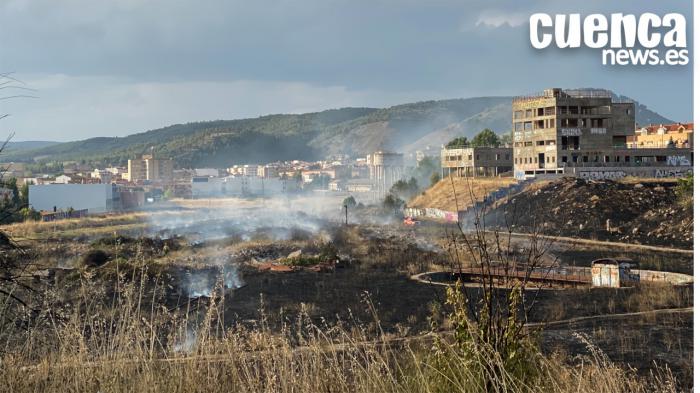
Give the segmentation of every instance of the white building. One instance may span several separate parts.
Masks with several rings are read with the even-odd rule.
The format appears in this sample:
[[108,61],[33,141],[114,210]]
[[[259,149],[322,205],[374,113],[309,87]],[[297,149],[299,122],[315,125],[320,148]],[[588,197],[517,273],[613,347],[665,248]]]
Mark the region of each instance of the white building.
[[258,165],[254,164],[246,164],[244,165],[234,165],[228,169],[228,173],[232,175],[240,175],[244,176],[251,177],[257,176]]
[[95,169],[90,175],[91,178],[95,178],[99,179],[102,183],[112,183],[113,173],[107,170]]
[[54,181],[55,184],[69,184],[72,180],[72,178],[71,177],[64,174],[64,175],[57,176]]
[[45,184],[43,185],[29,185],[29,205],[36,210],[41,211],[67,210],[70,209],[78,210],[87,209],[89,213],[103,213],[111,210],[113,206],[115,196],[113,184]]
[[204,197],[223,197],[258,196],[270,196],[283,194],[297,189],[295,180],[291,180],[276,178],[263,178],[243,176],[230,176],[223,178],[199,177],[193,177],[191,184],[193,198]]
[[195,169],[194,170],[194,176],[199,177],[219,177],[219,170],[215,168],[197,168]]

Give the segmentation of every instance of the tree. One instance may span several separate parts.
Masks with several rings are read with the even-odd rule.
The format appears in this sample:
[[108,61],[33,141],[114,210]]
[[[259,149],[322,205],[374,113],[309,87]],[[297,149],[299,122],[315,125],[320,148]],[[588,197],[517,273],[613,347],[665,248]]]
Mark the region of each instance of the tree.
[[409,181],[401,180],[397,181],[390,189],[390,194],[398,198],[409,200],[416,196],[420,191],[420,187],[419,187],[416,179],[413,176]]
[[13,177],[7,181],[5,185],[11,192],[11,202],[14,206],[19,208],[21,203],[20,191],[19,190],[17,183],[17,179]]
[[313,178],[311,182],[304,186],[304,188],[312,189],[326,189],[328,188],[328,184],[331,180],[330,176],[324,173],[321,174]]
[[28,207],[29,205],[29,186],[31,182],[25,182],[20,189],[20,206],[24,208]]
[[[39,310],[33,307],[27,302],[37,294],[32,286],[22,281],[27,271],[35,262],[28,258],[24,248],[19,246],[5,231],[0,230],[0,282],[0,301],[4,306],[0,333],[4,333],[5,328],[11,329],[16,328],[25,329],[38,314]],[[4,221],[9,218],[18,216],[20,198],[16,179],[12,182],[5,182],[3,178],[6,172],[7,168],[0,168],[0,182],[9,185],[14,192],[13,198],[15,203],[0,204],[0,221]],[[0,84],[3,90],[11,89],[32,90],[24,86],[23,82],[11,76],[11,73],[0,73]],[[16,94],[7,96],[0,96],[0,99],[21,98],[36,98],[23,94]],[[0,154],[4,151],[13,134],[11,134],[4,143],[0,144]],[[0,113],[0,120],[10,115]]]
[[41,216],[41,214],[32,208],[26,207],[25,207],[20,210],[20,215],[24,221],[36,221],[40,220]]
[[512,136],[511,132],[506,132],[500,136],[500,145],[505,146],[512,146]]
[[446,145],[447,148],[454,148],[469,147],[470,145],[468,138],[463,136],[464,137],[457,137],[455,138]]
[[471,143],[471,147],[495,147],[499,146],[500,140],[497,134],[490,129],[486,128],[476,135],[473,139]]
[[382,205],[387,210],[392,210],[396,214],[405,206],[405,202],[401,199],[389,193],[385,198]]
[[348,196],[350,197],[346,197],[342,202],[342,206],[351,209],[357,206],[357,203],[354,197],[352,196]]
[[433,186],[438,183],[441,179],[440,174],[437,172],[435,172],[431,175],[430,180],[430,185]]
[[414,177],[417,181],[420,187],[424,188],[430,185],[430,178],[432,174],[440,170],[440,163],[438,158],[429,157],[425,157],[419,161],[417,167],[411,171],[411,177]]

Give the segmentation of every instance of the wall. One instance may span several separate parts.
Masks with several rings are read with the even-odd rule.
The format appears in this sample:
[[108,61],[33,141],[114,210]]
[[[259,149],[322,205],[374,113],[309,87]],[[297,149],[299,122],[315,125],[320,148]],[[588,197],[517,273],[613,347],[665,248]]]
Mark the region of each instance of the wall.
[[692,172],[693,166],[668,166],[666,167],[598,167],[570,168],[572,173],[578,177],[585,179],[596,180],[615,180],[630,176],[631,177],[654,178],[683,177]]
[[36,210],[53,211],[54,207],[58,210],[67,210],[71,208],[78,210],[87,209],[89,213],[99,213],[106,212],[112,209],[112,204],[113,196],[111,184],[49,184],[45,185],[29,185],[29,204]]

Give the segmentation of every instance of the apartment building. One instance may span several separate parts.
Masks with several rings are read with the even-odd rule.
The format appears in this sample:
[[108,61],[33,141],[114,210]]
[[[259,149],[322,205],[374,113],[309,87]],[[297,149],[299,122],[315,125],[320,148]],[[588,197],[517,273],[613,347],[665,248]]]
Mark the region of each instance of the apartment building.
[[442,176],[476,177],[481,176],[498,176],[513,170],[513,166],[512,149],[504,147],[455,147],[449,148],[443,147],[441,154],[441,158]]
[[127,171],[124,178],[130,182],[154,181],[167,182],[172,181],[174,165],[172,159],[158,159],[151,155],[144,155],[139,159],[128,160]]
[[665,148],[669,147],[682,148],[693,148],[693,137],[694,123],[675,123],[673,124],[665,124],[649,125],[642,127],[636,128],[634,135],[627,138],[627,148]]

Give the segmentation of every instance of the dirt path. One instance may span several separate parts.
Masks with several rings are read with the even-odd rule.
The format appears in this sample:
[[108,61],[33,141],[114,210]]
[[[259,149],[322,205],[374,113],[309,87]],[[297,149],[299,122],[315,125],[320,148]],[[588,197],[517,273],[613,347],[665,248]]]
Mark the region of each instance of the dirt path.
[[[538,235],[539,238],[550,240],[557,242],[564,243],[586,245],[591,245],[634,250],[644,250],[662,252],[677,253],[687,255],[693,255],[695,251],[691,250],[663,247],[639,244],[614,242],[576,238],[566,237],[552,236]],[[514,238],[531,238],[532,235],[524,233],[514,233],[509,234]],[[499,232],[499,235],[506,236],[510,235],[506,232]]]

